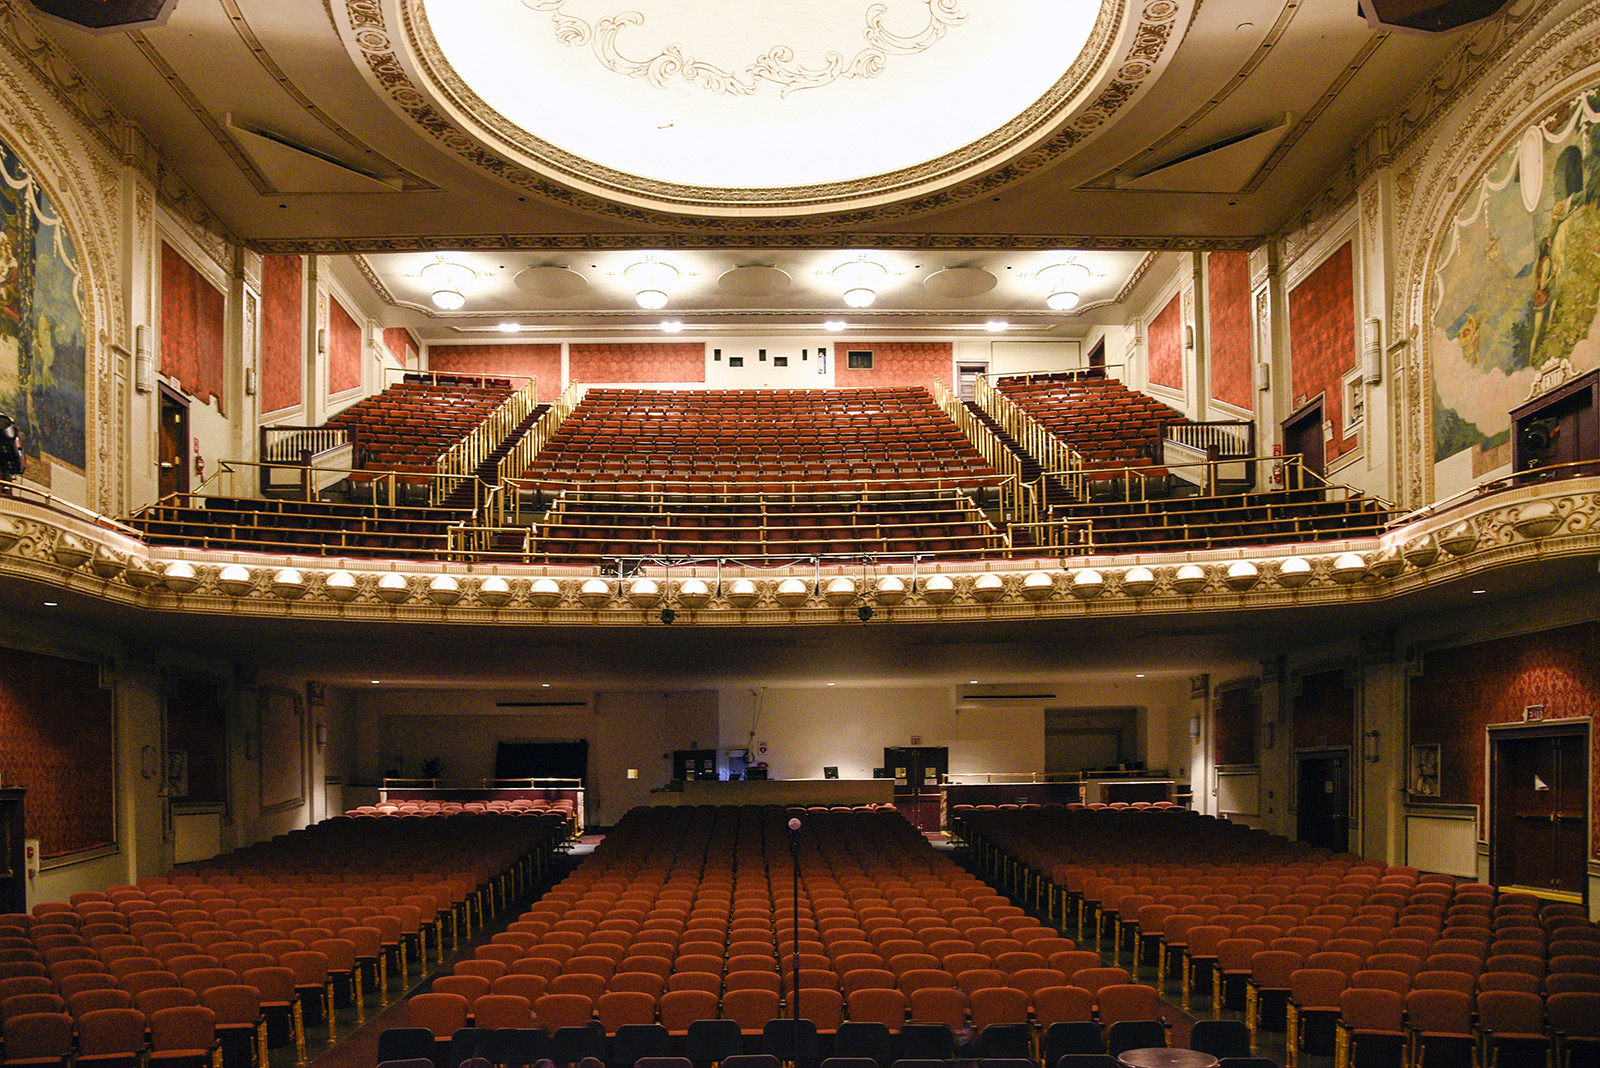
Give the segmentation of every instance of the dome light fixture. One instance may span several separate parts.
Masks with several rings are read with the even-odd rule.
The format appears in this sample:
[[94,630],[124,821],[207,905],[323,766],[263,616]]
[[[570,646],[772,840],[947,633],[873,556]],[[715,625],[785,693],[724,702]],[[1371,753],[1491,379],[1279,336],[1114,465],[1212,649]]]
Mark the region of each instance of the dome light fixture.
[[877,294],[872,286],[887,276],[888,272],[883,265],[868,258],[867,252],[858,252],[855,258],[835,267],[831,273],[834,278],[845,287],[843,294],[844,303],[850,308],[863,308],[871,306],[875,302]]
[[459,263],[439,259],[424,266],[419,274],[432,287],[431,300],[436,307],[445,311],[459,310],[467,302],[461,288],[466,282],[478,276],[471,269]]
[[1091,277],[1091,271],[1087,266],[1074,260],[1066,260],[1050,264],[1037,272],[1035,278],[1046,290],[1045,304],[1051,310],[1061,312],[1069,311],[1077,307],[1081,300],[1080,294],[1073,287]]
[[670,298],[665,288],[680,277],[680,272],[674,267],[656,259],[654,253],[646,253],[641,260],[629,265],[623,272],[624,278],[639,287],[635,294],[636,304],[646,310],[658,310],[666,306]]

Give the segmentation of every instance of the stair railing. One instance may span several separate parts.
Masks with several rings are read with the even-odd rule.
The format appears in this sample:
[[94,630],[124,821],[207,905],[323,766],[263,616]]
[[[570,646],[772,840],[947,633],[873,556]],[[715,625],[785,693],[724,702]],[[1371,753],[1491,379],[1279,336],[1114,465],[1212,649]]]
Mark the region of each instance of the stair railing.
[[960,429],[974,447],[1006,480],[1000,489],[1000,509],[1008,521],[1024,521],[1037,519],[1038,494],[1022,480],[1022,460],[1013,449],[994,433],[993,429],[976,416],[940,381],[934,379],[932,392],[935,401]]
[[1065,488],[1070,499],[1080,501],[1086,498],[1086,483],[1082,456],[990,383],[986,377],[979,377],[975,383],[974,401],[1030,456],[1040,464],[1043,473],[1039,476],[1038,495],[1041,500],[1047,499],[1046,477],[1056,477]]
[[498,467],[498,480],[501,484],[520,477],[531,465],[536,456],[555,434],[565,420],[581,402],[587,390],[587,386],[573,382],[540,418],[513,446],[500,461]]
[[479,468],[511,433],[526,419],[536,405],[537,379],[530,378],[465,436],[441,455],[435,465],[435,472],[444,477],[434,482],[434,504],[438,504],[466,478],[476,476]]

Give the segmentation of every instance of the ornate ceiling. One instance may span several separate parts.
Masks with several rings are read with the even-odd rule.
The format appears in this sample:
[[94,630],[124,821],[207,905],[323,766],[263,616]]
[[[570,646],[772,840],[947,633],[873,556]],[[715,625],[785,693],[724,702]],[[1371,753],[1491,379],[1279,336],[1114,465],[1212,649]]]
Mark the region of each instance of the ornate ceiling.
[[[800,283],[818,269],[806,256],[912,255],[910,284],[885,289],[874,314],[898,313],[886,326],[936,328],[950,310],[1027,319],[1038,304],[1009,304],[1007,279],[1074,252],[1252,248],[1343,179],[1355,146],[1402,107],[1463,34],[1400,34],[1371,26],[1355,6],[1286,0],[880,0],[766,0],[757,21],[735,0],[183,0],[157,25],[105,33],[44,19],[45,49],[21,48],[53,78],[80,72],[109,106],[132,121],[163,163],[163,191],[174,204],[203,204],[210,224],[258,251],[371,254],[358,268],[404,304],[411,255],[480,255],[508,279],[531,267],[566,266],[587,275],[586,295],[540,306],[527,300],[481,309],[480,329],[508,311],[639,317],[628,292],[605,299],[600,253],[636,259],[651,250],[689,257],[688,274],[715,279],[738,267],[774,267]],[[799,283],[769,301],[722,293],[723,312],[811,314],[827,290]],[[972,266],[998,280],[987,294],[962,297],[925,278]],[[453,333],[460,324],[417,316],[419,329]]]

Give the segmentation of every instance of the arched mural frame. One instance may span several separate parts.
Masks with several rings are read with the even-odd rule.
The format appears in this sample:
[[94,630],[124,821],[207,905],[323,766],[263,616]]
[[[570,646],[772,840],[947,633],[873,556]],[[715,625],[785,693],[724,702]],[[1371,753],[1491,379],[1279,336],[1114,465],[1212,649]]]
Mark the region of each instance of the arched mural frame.
[[1520,38],[1509,43],[1507,59],[1481,78],[1458,85],[1445,120],[1392,164],[1388,175],[1399,211],[1391,304],[1391,337],[1409,343],[1405,359],[1405,439],[1400,450],[1407,465],[1402,501],[1413,508],[1436,498],[1437,490],[1432,393],[1436,364],[1431,327],[1435,307],[1434,282],[1453,235],[1456,220],[1503,154],[1531,127],[1554,108],[1584,92],[1600,89],[1600,2],[1592,0],[1556,19],[1541,20]]
[[116,264],[121,244],[118,203],[132,172],[126,165],[102,153],[90,131],[69,128],[73,117],[64,109],[48,108],[39,101],[50,96],[7,65],[0,65],[0,141],[17,157],[35,183],[49,199],[76,254],[84,341],[84,505],[108,514],[126,505],[125,465],[117,463],[127,431],[128,391],[132,384],[117,376],[111,353],[114,344],[130,350],[128,312]]

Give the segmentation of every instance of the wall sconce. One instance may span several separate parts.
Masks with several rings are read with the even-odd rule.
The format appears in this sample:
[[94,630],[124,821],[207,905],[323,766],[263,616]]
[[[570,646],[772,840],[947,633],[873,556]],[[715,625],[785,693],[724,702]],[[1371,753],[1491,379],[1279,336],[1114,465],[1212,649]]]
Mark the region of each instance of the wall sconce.
[[1367,762],[1376,763],[1380,761],[1380,732],[1376,730],[1369,730],[1363,734],[1363,757]]
[[327,332],[325,328],[319,328],[316,332],[316,350],[319,355],[324,355],[328,352],[327,337]]
[[257,392],[257,370],[252,367],[245,370],[244,383],[244,390],[247,396],[254,396]]
[[136,393],[150,393],[154,388],[154,361],[151,340],[151,328],[147,325],[137,325],[135,329],[134,378]]
[[249,762],[253,762],[259,759],[259,743],[256,735],[248,731],[243,733],[244,759]]
[[1202,729],[1202,722],[1200,716],[1196,715],[1190,717],[1188,725],[1190,739],[1197,740],[1201,737]]
[[315,734],[316,745],[319,750],[325,747],[327,743],[327,728],[326,723],[316,723]]
[[153,778],[158,770],[158,754],[156,748],[150,745],[145,745],[141,748],[140,769],[142,778],[147,780]]
[[1263,723],[1261,731],[1261,749],[1267,751],[1272,750],[1275,746],[1275,733],[1276,723],[1271,721]]
[[1195,330],[1193,324],[1185,324],[1183,336],[1184,338],[1184,348],[1191,351],[1195,345]]

